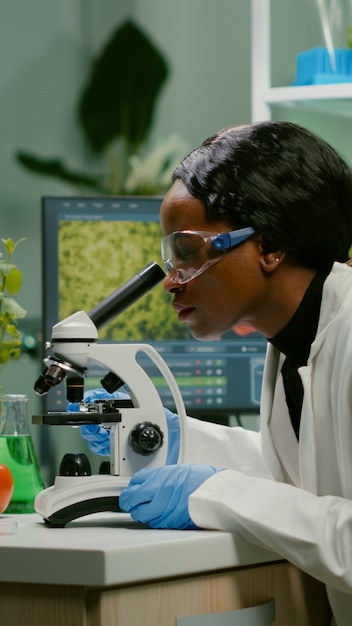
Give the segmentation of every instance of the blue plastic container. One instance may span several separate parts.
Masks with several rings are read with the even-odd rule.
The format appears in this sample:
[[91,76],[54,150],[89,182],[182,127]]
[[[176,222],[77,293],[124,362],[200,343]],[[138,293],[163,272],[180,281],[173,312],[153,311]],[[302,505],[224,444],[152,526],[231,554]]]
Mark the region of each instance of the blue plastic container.
[[298,54],[296,61],[296,80],[292,85],[308,85],[352,82],[352,49],[335,48],[335,56],[336,70],[333,69],[329,53],[327,49],[322,47],[318,47]]

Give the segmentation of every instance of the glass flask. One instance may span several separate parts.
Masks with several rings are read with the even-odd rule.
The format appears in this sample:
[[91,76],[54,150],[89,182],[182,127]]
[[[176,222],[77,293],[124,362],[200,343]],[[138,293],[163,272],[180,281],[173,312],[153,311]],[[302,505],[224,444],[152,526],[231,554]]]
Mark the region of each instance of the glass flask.
[[14,492],[9,505],[4,513],[18,514],[35,512],[34,505],[34,500],[39,491],[43,489],[44,485],[37,457],[29,429],[27,411],[28,397],[23,394],[0,394],[0,463],[7,466],[13,475],[14,483]]

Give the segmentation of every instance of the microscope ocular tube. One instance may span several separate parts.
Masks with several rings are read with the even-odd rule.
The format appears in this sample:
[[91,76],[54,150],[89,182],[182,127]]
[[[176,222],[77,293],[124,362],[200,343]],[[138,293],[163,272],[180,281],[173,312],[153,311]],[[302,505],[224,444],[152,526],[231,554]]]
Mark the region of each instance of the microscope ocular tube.
[[87,313],[89,317],[98,329],[102,328],[155,286],[166,276],[161,267],[154,261],[153,261],[135,275]]

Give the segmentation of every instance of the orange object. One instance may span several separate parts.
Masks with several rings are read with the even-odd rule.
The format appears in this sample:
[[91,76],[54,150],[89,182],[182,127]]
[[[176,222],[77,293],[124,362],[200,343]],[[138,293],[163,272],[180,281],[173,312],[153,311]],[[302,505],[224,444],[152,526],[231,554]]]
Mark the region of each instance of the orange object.
[[0,464],[0,513],[2,513],[8,506],[10,502],[14,489],[14,482],[12,474],[8,467],[4,465]]

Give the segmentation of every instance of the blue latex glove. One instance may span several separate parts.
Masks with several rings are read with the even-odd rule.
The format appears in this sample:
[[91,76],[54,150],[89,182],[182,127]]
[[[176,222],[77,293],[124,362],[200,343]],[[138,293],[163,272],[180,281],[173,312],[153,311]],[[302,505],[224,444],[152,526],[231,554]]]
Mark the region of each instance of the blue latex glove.
[[[83,438],[87,440],[90,449],[93,453],[108,457],[110,453],[110,431],[99,425],[81,425],[80,432]],[[179,419],[178,415],[165,408],[164,408],[168,429],[168,443],[167,464],[175,464],[178,458],[180,441],[180,432]],[[122,399],[129,398],[128,394],[117,391],[111,394],[100,388],[92,390],[87,390],[84,395],[84,402],[92,402],[107,398],[118,398]],[[79,406],[72,403],[68,405],[67,410],[75,411],[79,410]]]
[[119,505],[122,510],[131,514],[135,521],[148,524],[151,528],[176,529],[196,529],[197,527],[190,518],[188,510],[188,498],[202,483],[220,470],[208,465],[169,465],[157,468],[145,468],[136,473],[132,478],[127,488],[122,491],[119,498]]
[[97,424],[86,424],[81,426],[80,427],[80,432],[83,438],[88,442],[88,446],[91,451],[95,454],[102,456],[110,456],[110,431],[105,428],[101,425]]
[[[110,456],[110,431],[98,424],[85,424],[80,427],[80,432],[83,438],[87,440],[89,448],[93,453],[103,456]],[[88,403],[109,398],[114,398],[125,399],[130,397],[126,393],[116,392],[110,394],[102,388],[91,390],[87,390],[84,394],[84,402]],[[69,403],[67,407],[67,411],[79,411],[79,404],[73,403]]]

